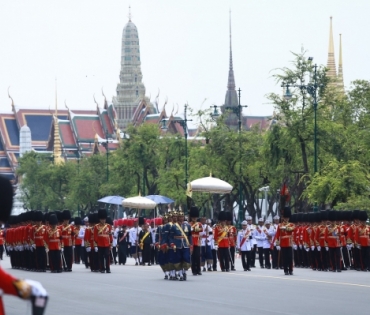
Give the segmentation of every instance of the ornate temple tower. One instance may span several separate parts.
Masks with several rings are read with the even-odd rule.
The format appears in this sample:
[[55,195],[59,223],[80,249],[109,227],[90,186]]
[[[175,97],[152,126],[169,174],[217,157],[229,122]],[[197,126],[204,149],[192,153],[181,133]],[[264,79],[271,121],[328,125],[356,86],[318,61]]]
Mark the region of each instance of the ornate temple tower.
[[327,67],[329,70],[327,74],[332,80],[331,84],[329,85],[335,86],[337,78],[336,67],[334,52],[334,42],[333,38],[332,21],[332,17],[330,17],[330,26],[329,41],[328,58],[327,63]]
[[338,70],[337,85],[339,90],[343,92],[344,92],[344,87],[343,70],[342,53],[342,36],[340,33],[340,37],[339,54],[339,59]]
[[142,81],[141,63],[140,56],[140,49],[138,31],[136,25],[131,20],[131,11],[129,14],[129,20],[123,29],[122,40],[121,58],[120,83],[119,82],[116,89],[117,95],[113,99],[113,104],[116,110],[118,127],[124,130],[132,120],[135,111],[140,102],[145,101],[147,105],[153,107],[149,100],[145,95],[145,87]]

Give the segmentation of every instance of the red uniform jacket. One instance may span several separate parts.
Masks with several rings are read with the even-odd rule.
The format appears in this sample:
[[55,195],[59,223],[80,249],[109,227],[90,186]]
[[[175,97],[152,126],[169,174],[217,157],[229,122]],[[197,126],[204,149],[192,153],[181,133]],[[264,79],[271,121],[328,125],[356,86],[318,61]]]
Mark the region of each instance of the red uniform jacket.
[[201,237],[200,233],[203,232],[203,228],[201,223],[199,222],[194,222],[196,223],[191,222],[191,228],[192,238],[193,246],[201,246]]
[[348,226],[346,225],[340,225],[340,238],[341,246],[346,246],[347,244],[347,234]]
[[324,247],[328,246],[327,245],[325,237],[326,229],[326,225],[322,224],[317,227],[316,232],[315,239],[317,246]]
[[229,241],[230,247],[235,247],[237,235],[237,230],[235,226],[231,225],[229,225]]
[[110,225],[105,223],[105,224],[100,223],[95,225],[94,230],[94,241],[97,247],[110,247],[111,244],[113,240],[111,229],[112,229]]
[[68,224],[69,225],[64,225],[60,226],[62,235],[62,240],[63,246],[67,247],[68,246],[73,246],[74,244],[74,228],[72,225]]
[[368,226],[361,224],[363,225],[361,225],[357,227],[355,237],[357,245],[358,244],[365,247],[370,246],[370,229]]
[[41,226],[34,226],[33,234],[31,238],[33,243],[37,246],[35,247],[41,247],[45,246],[45,239],[47,231],[46,227],[43,225],[39,225]]
[[85,247],[91,247],[92,249],[94,248],[93,233],[93,228],[92,226],[88,226],[87,228],[86,226],[84,237],[84,243]]
[[82,245],[82,239],[78,237],[79,231],[80,231],[80,227],[75,227],[75,243],[76,247],[78,245]]
[[[17,296],[18,296],[18,293],[14,285],[14,281],[18,280],[11,275],[7,273],[0,267],[0,289],[6,294]],[[5,313],[1,297],[1,294],[0,296],[0,315],[4,315]]]
[[214,230],[214,239],[219,248],[227,248],[231,245],[229,245],[228,226],[224,225],[226,226],[217,225]]
[[336,248],[341,246],[340,239],[340,227],[336,225],[328,227],[327,226],[325,233],[325,240],[329,248]]
[[51,228],[50,226],[46,234],[45,241],[46,239],[47,248],[50,250],[60,250],[62,246],[61,241],[61,232],[60,227]]
[[295,227],[296,226],[292,223],[280,223],[278,226],[277,231],[275,236],[276,242],[276,246],[285,247],[291,247],[293,244],[293,234]]

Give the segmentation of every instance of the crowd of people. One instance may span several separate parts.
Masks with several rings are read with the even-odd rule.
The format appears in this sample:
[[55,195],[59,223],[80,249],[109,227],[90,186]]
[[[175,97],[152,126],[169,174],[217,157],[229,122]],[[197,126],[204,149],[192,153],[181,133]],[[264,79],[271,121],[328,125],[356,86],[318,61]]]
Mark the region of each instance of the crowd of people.
[[314,213],[306,213],[290,214],[290,207],[285,207],[281,217],[275,216],[272,222],[260,218],[257,225],[253,224],[250,215],[243,221],[239,232],[232,223],[233,219],[231,212],[220,211],[217,224],[204,217],[200,217],[198,207],[191,207],[187,219],[182,211],[172,211],[161,217],[157,226],[153,220],[149,222],[141,217],[133,221],[133,227],[122,225],[119,219],[114,225],[104,208],[83,218],[71,218],[71,213],[67,210],[44,214],[39,211],[30,211],[9,219],[6,233],[2,230],[0,234],[0,258],[3,257],[3,245],[10,258],[12,268],[43,272],[49,270],[54,273],[71,272],[73,263],[78,264],[82,263],[93,272],[110,273],[110,264],[126,265],[127,257],[132,257],[136,265],[149,266],[157,263],[163,271],[165,279],[182,281],[187,279],[187,272],[190,268],[194,276],[213,271],[231,272],[235,270],[235,257],[241,258],[243,270],[248,271],[256,267],[257,253],[260,268],[269,269],[284,269],[284,274],[293,275],[293,267],[310,268],[314,270],[339,272],[349,269],[360,271],[370,271],[370,228],[366,225],[367,215],[366,211],[341,211],[327,210]]

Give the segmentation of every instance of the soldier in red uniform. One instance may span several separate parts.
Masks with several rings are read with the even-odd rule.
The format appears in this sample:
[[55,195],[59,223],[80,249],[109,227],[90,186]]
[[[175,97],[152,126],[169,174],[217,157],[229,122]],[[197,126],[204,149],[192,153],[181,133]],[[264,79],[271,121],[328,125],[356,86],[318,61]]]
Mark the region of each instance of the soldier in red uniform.
[[237,230],[235,226],[231,223],[233,223],[233,216],[231,212],[226,212],[227,217],[226,218],[226,224],[228,227],[229,245],[231,270],[233,271],[237,270],[235,268],[235,250],[237,234]]
[[63,264],[65,264],[64,267],[64,271],[72,272],[73,257],[73,253],[75,236],[74,226],[70,224],[69,223],[69,222],[71,218],[71,214],[69,210],[64,210],[62,213],[63,223],[61,227],[62,239],[62,245],[63,243],[62,252],[62,257],[64,254]]
[[230,270],[230,266],[229,261],[230,263],[229,240],[228,231],[228,227],[226,224],[226,212],[222,211],[219,214],[218,219],[219,223],[215,226],[214,233],[215,249],[218,250],[218,258],[220,263],[220,267],[223,272],[229,272]]
[[330,210],[329,213],[327,225],[325,235],[325,241],[329,249],[329,252],[331,268],[330,270],[334,272],[341,272],[340,256],[340,249],[341,245],[340,240],[340,227],[336,224],[338,212],[334,210]]
[[326,230],[326,223],[328,219],[328,213],[330,213],[326,210],[324,210],[320,212],[320,224],[317,226],[315,234],[315,240],[316,246],[318,253],[319,258],[318,262],[318,270],[324,271],[328,271],[329,267],[328,258],[328,246],[326,242],[325,236]]
[[106,221],[107,217],[107,213],[105,209],[99,209],[98,214],[99,223],[95,225],[94,230],[94,242],[98,249],[99,259],[99,269],[101,273],[111,273],[110,268],[110,252],[112,244],[113,239],[112,234],[112,229],[111,225],[107,224]]
[[361,257],[361,270],[364,271],[370,271],[370,256],[369,258],[370,252],[370,227],[366,225],[366,222],[368,218],[366,211],[360,211],[359,216],[360,225],[357,228],[355,236],[356,242],[361,254],[360,259]]
[[189,215],[191,222],[190,222],[192,238],[193,250],[191,258],[192,258],[192,263],[191,267],[193,275],[202,275],[201,270],[201,238],[203,230],[203,227],[201,223],[196,221],[198,220],[199,214],[199,210],[197,207],[193,206],[190,210]]
[[80,217],[76,217],[74,220],[75,238],[74,247],[75,245],[74,252],[74,263],[76,264],[80,264],[81,260],[81,251],[82,239],[78,237],[81,228],[82,222],[82,221]]
[[45,237],[46,245],[46,252],[49,253],[50,260],[49,262],[50,268],[52,273],[62,273],[62,268],[61,251],[63,248],[63,243],[61,242],[62,234],[60,226],[57,226],[58,220],[55,214],[50,214],[49,221],[50,227],[47,232]]
[[285,207],[282,216],[282,223],[279,224],[277,230],[275,237],[276,241],[276,246],[278,250],[281,250],[283,257],[284,271],[285,275],[293,275],[293,258],[292,256],[293,234],[295,227],[294,223],[289,223],[289,219],[291,216],[291,212],[290,207]]
[[45,272],[46,270],[46,244],[45,240],[47,232],[47,231],[46,227],[42,224],[43,219],[43,215],[41,211],[37,211],[34,215],[34,220],[35,224],[31,238],[32,244],[32,248],[33,248],[35,252],[36,264],[36,270],[38,271]]

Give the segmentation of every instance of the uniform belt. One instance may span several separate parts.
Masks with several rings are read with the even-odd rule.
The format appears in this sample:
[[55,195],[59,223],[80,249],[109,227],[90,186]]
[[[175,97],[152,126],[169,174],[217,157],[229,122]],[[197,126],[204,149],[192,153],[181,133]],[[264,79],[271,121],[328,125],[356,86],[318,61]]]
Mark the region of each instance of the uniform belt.
[[175,239],[184,239],[184,236],[174,236]]
[[281,238],[291,238],[293,236],[289,235],[287,236],[281,236]]
[[59,242],[59,240],[49,240],[49,242]]
[[99,234],[98,237],[109,237],[109,235],[107,234]]
[[338,236],[328,236],[328,238],[333,238],[338,239],[340,237]]
[[41,236],[35,236],[35,239],[43,239],[45,237]]

